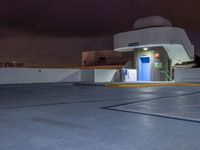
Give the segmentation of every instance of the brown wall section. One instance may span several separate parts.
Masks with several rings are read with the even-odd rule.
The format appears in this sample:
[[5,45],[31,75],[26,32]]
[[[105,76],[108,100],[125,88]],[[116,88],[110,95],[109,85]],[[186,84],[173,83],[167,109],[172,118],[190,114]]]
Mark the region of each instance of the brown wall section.
[[82,66],[99,66],[116,65],[122,65],[126,64],[129,60],[132,60],[133,52],[122,52],[122,53],[114,51],[115,50],[101,50],[99,51],[88,51],[82,52]]

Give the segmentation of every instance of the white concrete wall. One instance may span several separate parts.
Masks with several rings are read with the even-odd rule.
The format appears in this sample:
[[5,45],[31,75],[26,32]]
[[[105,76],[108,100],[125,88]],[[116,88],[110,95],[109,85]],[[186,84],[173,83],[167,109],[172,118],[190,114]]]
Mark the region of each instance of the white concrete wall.
[[0,68],[0,84],[18,84],[39,83],[43,83],[64,82],[112,82],[115,78],[116,80],[119,70],[115,69],[93,69],[89,70],[71,69],[50,69],[30,68]]
[[94,70],[92,69],[88,70],[81,70],[81,81],[84,82],[94,82]]
[[1,68],[0,71],[0,84],[15,84],[34,83],[41,83],[60,82],[80,82],[81,80],[81,73],[80,69],[51,69],[27,68]]
[[176,68],[175,71],[175,76],[174,74],[175,78],[175,82],[200,82],[200,68]]
[[117,72],[118,71],[120,70],[116,69],[95,69],[94,72],[95,70],[94,75],[94,81],[97,82],[112,82],[114,79]]
[[133,82],[137,81],[137,69],[122,69],[122,81],[125,82]]

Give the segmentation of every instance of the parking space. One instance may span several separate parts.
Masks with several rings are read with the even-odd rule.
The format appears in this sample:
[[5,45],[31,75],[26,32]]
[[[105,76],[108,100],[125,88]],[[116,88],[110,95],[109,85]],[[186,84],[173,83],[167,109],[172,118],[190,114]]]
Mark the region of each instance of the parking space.
[[[148,114],[152,112],[161,113],[169,115],[174,115],[188,113],[188,119],[198,115],[200,102],[198,101],[199,93],[199,87],[160,87],[138,88],[115,88],[88,86],[81,86],[70,84],[61,83],[59,84],[40,84],[18,85],[0,85],[0,150],[6,150],[10,149],[15,150],[27,149],[32,150],[75,150],[79,149],[84,150],[145,150],[180,150],[195,150],[200,149],[200,123],[187,120],[182,120],[174,118],[169,118]],[[135,110],[145,112],[146,113],[134,113]],[[118,111],[118,109],[126,109],[126,111]],[[114,108],[112,109],[104,109],[106,108]],[[195,112],[195,115],[190,115]],[[129,112],[134,109],[132,113]]]
[[114,106],[106,107],[109,109],[123,111],[127,112],[143,114],[162,117],[167,117],[173,119],[182,119],[180,120],[199,122],[200,124],[200,99],[197,98],[200,96],[200,91],[195,91],[197,92],[193,92],[181,95],[171,96],[172,95],[166,96],[162,96],[158,98],[153,99],[149,99],[142,101],[133,102],[122,104],[116,105],[118,106]]

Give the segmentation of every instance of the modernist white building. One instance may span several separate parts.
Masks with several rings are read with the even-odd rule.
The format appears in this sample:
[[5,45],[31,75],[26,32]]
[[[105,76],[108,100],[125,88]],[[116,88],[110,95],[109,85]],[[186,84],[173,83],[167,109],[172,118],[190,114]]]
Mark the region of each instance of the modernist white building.
[[134,55],[133,62],[133,68],[137,69],[137,75],[139,81],[170,81],[173,77],[173,67],[177,65],[177,64],[181,64],[185,62],[189,62],[194,60],[194,47],[190,41],[184,29],[173,27],[171,23],[168,19],[163,18],[159,16],[149,17],[140,19],[135,22],[134,26],[134,30],[117,34],[114,37],[114,50],[120,52],[124,52],[133,51]]

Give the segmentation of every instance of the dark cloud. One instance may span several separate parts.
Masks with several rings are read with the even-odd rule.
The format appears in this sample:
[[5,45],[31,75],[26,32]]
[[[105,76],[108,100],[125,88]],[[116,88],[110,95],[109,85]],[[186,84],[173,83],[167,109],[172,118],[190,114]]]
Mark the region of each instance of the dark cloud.
[[199,8],[200,4],[200,0],[118,0],[1,0],[0,9],[0,50],[1,54],[0,58],[2,62],[10,62],[14,61],[18,62],[22,62],[28,67],[65,67],[69,65],[80,65],[81,61],[81,51],[88,50],[113,49],[113,34],[119,32],[130,30],[132,29],[134,21],[139,18],[154,15],[159,15],[167,18],[172,21],[173,26],[178,26],[184,28],[188,31],[190,38],[195,46],[196,54],[200,54],[200,48],[199,44],[200,34],[200,21],[199,16],[200,12]]
[[166,1],[160,0],[2,0],[0,7],[0,26],[21,27],[25,27],[32,30],[45,31],[56,31],[63,32],[67,34],[76,35],[87,35],[108,34],[112,34],[118,32],[125,31],[131,29],[134,21],[139,18],[151,15],[160,15],[169,18],[172,22],[174,26],[179,26],[191,30],[200,30],[200,20],[198,19],[200,11],[199,10],[200,1],[196,0],[164,0]]

